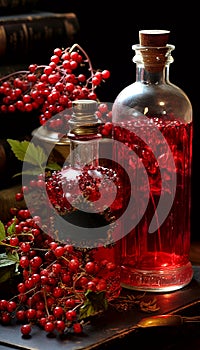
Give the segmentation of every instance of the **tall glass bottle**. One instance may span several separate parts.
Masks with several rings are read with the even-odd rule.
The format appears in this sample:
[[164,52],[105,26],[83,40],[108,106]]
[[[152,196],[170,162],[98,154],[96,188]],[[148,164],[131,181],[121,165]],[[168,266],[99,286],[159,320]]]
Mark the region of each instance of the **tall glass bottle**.
[[[122,90],[114,101],[112,112],[114,128],[113,135],[115,140],[114,149],[114,156],[118,163],[124,167],[122,173],[124,192],[124,204],[128,212],[127,218],[122,227],[121,274],[121,285],[125,288],[148,291],[172,291],[180,289],[190,282],[193,275],[193,271],[189,258],[191,227],[190,228],[192,140],[193,133],[192,108],[190,101],[182,89],[171,83],[169,79],[169,69],[173,59],[171,54],[175,46],[167,44],[170,32],[165,30],[144,30],[139,32],[140,43],[132,46],[136,53],[133,60],[136,65],[136,81]],[[127,190],[127,177],[131,183],[131,190]]]

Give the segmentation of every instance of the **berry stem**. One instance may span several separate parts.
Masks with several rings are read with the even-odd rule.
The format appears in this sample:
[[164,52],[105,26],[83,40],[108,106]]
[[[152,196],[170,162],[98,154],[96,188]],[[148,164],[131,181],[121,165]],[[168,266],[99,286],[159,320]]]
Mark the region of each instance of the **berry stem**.
[[91,76],[87,79],[85,86],[87,86],[88,82],[91,82],[92,87],[91,88],[92,92],[95,88],[95,87],[93,83],[92,82],[92,77],[94,76],[94,72],[91,61],[88,55],[84,49],[78,44],[77,43],[73,45],[72,46],[69,51],[70,52],[71,52],[76,48],[78,48],[83,54],[86,58],[85,62],[87,62],[89,66],[89,69],[87,69],[91,72]]

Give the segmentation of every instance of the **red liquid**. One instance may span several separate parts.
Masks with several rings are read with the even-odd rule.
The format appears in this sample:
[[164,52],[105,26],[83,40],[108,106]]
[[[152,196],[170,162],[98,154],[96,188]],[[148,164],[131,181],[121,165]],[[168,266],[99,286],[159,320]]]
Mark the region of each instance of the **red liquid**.
[[[115,150],[115,155],[122,166],[132,174],[132,194],[127,183],[127,176],[122,173],[124,193],[124,207],[128,203],[131,194],[134,197],[135,208],[129,212],[129,220],[137,223],[121,240],[121,263],[122,267],[121,276],[121,285],[127,288],[151,291],[172,291],[182,287],[191,281],[193,273],[191,264],[189,260],[190,238],[190,215],[191,199],[190,195],[192,140],[192,123],[186,124],[176,121],[164,121],[157,118],[148,121],[144,128],[139,121],[122,123],[114,128],[114,138],[129,147]],[[156,212],[161,195],[163,203],[172,203],[169,209],[165,214],[166,217],[160,225],[159,216]],[[157,229],[150,233],[149,227],[155,214],[157,221]],[[169,159],[170,151],[174,162],[174,170]],[[144,175],[146,175],[149,185],[148,191]],[[172,187],[176,177],[176,188]],[[154,129],[150,128],[153,121]],[[162,208],[165,212],[165,204]]]

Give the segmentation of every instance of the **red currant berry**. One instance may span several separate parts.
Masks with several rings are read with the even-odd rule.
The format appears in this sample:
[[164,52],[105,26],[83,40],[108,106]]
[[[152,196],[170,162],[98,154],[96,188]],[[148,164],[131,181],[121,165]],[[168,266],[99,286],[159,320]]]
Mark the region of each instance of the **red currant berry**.
[[58,257],[64,256],[63,255],[65,251],[65,248],[62,246],[57,246],[54,251],[55,256]]
[[54,323],[49,321],[49,322],[46,323],[44,327],[44,330],[49,333],[52,333],[53,332],[55,328],[55,324]]
[[59,333],[63,333],[65,329],[65,322],[62,320],[57,320],[55,324],[56,329]]
[[24,197],[23,193],[19,192],[20,193],[16,193],[15,196],[16,201],[21,201],[25,198]]
[[11,237],[10,240],[10,242],[9,242],[11,246],[18,246],[19,242],[19,238],[15,236],[16,237]]
[[53,311],[54,316],[57,318],[61,318],[64,312],[63,308],[60,306],[56,306]]
[[8,325],[9,323],[10,325],[11,320],[11,316],[9,312],[3,312],[1,316],[1,320],[2,324]]
[[94,262],[87,262],[85,266],[85,269],[87,273],[92,274],[93,274],[95,270],[95,266]]
[[108,70],[103,70],[102,73],[102,78],[104,79],[108,79],[110,76],[110,71]]
[[29,335],[30,335],[32,329],[31,328],[30,324],[25,324],[21,326],[21,331],[22,335],[26,336]]
[[75,334],[79,334],[82,333],[83,329],[82,325],[79,323],[74,323],[73,326],[73,330]]
[[16,302],[11,300],[10,302],[9,300],[7,307],[7,311],[11,313],[11,312],[15,311],[15,310],[17,306]]
[[69,310],[65,313],[67,314],[65,315],[67,320],[70,321],[74,321],[76,319],[77,315],[76,311],[74,310]]

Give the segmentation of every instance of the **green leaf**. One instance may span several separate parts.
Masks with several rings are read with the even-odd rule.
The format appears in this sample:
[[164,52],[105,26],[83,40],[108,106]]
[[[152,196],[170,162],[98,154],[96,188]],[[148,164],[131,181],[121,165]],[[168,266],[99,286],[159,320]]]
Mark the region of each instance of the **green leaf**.
[[16,222],[16,216],[15,218],[11,225],[8,226],[7,232],[10,236],[11,235],[15,234],[16,230],[16,226],[15,228]]
[[13,152],[17,158],[21,161],[25,161],[33,165],[38,165],[36,166],[42,167],[43,164],[46,164],[48,158],[46,154],[43,149],[39,146],[37,146],[30,142],[25,140],[26,141],[20,141],[11,139],[7,139],[7,141],[10,145]]
[[90,290],[89,290],[85,293],[86,299],[86,300],[82,307],[81,305],[80,312],[80,319],[83,319],[101,314],[106,310],[107,310],[108,304],[108,302],[105,296],[105,292],[103,291],[98,292],[94,292]]
[[7,141],[10,145],[13,152],[18,159],[22,161],[24,160],[24,157],[26,153],[27,149],[29,145],[29,141],[22,141],[10,139],[7,139]]
[[35,146],[33,143],[29,143],[29,146],[26,153],[25,157],[25,161],[31,164],[36,165],[43,166],[41,165],[46,164],[48,158],[46,154],[43,149],[39,146]]
[[8,256],[6,253],[2,253],[1,255],[0,253],[0,283],[2,283],[8,280],[14,276],[15,274],[16,276],[16,264],[19,260],[18,254],[13,254],[9,253]]
[[15,265],[16,263],[16,259],[15,255],[11,254],[12,253],[7,254],[5,253],[1,253],[0,256],[0,268],[12,265]]
[[6,236],[6,233],[4,224],[0,221],[0,241],[4,240]]
[[14,250],[13,253],[9,252],[7,254],[7,259],[11,262],[15,263],[19,263],[19,256],[16,250]]

